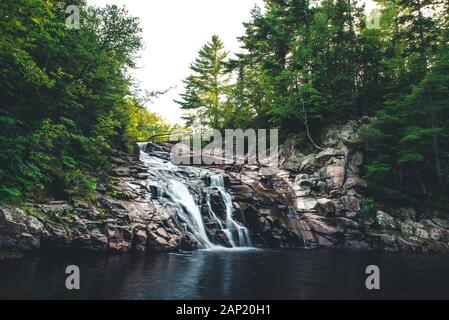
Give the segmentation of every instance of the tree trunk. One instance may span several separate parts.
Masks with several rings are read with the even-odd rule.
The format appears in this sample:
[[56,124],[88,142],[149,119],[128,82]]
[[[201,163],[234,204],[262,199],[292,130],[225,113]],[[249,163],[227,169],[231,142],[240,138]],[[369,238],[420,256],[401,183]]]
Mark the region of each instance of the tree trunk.
[[413,169],[417,178],[419,182],[420,188],[421,186],[421,191],[424,195],[428,195],[428,191],[424,182],[422,178],[420,170],[415,162],[414,164],[413,162]]

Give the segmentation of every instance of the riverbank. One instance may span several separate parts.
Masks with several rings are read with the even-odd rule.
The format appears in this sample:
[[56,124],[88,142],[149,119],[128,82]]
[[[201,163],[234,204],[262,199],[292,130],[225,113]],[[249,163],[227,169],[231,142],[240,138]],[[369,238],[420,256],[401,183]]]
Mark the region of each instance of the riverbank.
[[55,248],[111,253],[165,253],[219,247],[225,248],[252,246],[271,248],[330,248],[340,250],[429,253],[449,253],[449,221],[444,213],[417,211],[412,208],[390,208],[366,209],[364,191],[367,185],[360,176],[364,158],[358,144],[358,129],[366,121],[362,120],[328,128],[320,142],[322,148],[316,149],[293,137],[285,142],[280,148],[280,170],[275,176],[261,176],[258,167],[254,165],[202,167],[175,166],[169,162],[172,145],[160,143],[141,144],[139,153],[132,155],[121,153],[110,160],[114,164],[112,172],[100,172],[97,188],[93,202],[73,198],[68,201],[51,200],[44,203],[29,202],[19,207],[0,206],[0,249],[10,252],[9,256],[37,254],[43,250]]

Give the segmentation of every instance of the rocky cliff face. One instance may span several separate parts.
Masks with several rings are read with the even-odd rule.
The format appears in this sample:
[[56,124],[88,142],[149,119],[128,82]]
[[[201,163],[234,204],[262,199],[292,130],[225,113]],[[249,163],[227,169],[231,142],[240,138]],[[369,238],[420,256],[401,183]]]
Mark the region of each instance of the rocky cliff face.
[[171,227],[169,219],[159,211],[149,199],[151,194],[151,186],[147,186],[148,170],[136,157],[122,156],[114,159],[116,166],[112,174],[107,179],[107,183],[99,184],[95,203],[87,203],[76,200],[70,202],[60,201],[52,201],[45,203],[29,203],[19,208],[8,206],[0,206],[0,249],[11,251],[18,251],[28,253],[33,253],[41,250],[57,248],[69,249],[79,249],[103,252],[123,252],[134,251],[143,252],[147,250],[162,251],[176,250],[180,245],[172,233],[178,231]]
[[412,208],[389,208],[375,213],[363,212],[364,192],[367,186],[366,182],[359,176],[364,157],[358,146],[358,130],[364,121],[351,121],[346,125],[334,126],[327,131],[322,139],[320,149],[313,149],[294,138],[287,140],[281,149],[281,171],[274,177],[260,177],[257,173],[257,169],[249,166],[241,168],[235,173],[229,173],[235,183],[232,187],[235,195],[238,211],[242,213],[255,238],[258,243],[279,246],[295,246],[303,244],[310,247],[320,247],[344,249],[420,252],[449,252],[449,220],[419,214]]
[[[224,177],[224,183],[233,200],[233,223],[248,227],[253,244],[271,247],[295,247],[420,252],[449,252],[449,220],[423,215],[411,208],[391,208],[373,213],[364,213],[362,209],[366,184],[360,177],[360,171],[363,164],[363,154],[358,147],[358,130],[364,121],[352,121],[347,124],[330,128],[321,139],[321,149],[313,148],[295,138],[288,139],[281,148],[281,168],[276,176],[259,176],[259,167],[250,165],[207,168]],[[0,249],[27,253],[52,248],[70,248],[104,252],[152,251],[159,252],[197,249],[198,244],[179,219],[169,198],[162,197],[152,169],[147,167],[136,157],[122,155],[113,160],[116,166],[112,174],[98,186],[96,202],[90,204],[75,200],[70,202],[54,201],[43,203],[29,203],[20,208],[8,206],[0,206]],[[228,237],[219,226],[226,222],[227,207],[216,188],[211,188],[210,174],[203,174],[185,168],[175,173],[187,183],[201,214],[210,240],[224,247],[231,246]],[[167,159],[171,145],[154,145],[147,150],[153,156]]]

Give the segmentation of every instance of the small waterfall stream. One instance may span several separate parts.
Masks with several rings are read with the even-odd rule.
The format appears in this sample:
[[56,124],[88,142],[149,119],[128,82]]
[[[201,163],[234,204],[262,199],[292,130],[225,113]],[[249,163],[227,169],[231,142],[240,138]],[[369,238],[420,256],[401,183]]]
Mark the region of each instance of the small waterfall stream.
[[[251,242],[248,230],[233,219],[233,210],[232,197],[226,190],[223,176],[219,175],[211,175],[211,187],[216,188],[219,192],[223,200],[226,205],[226,226],[221,225],[223,231],[227,236],[230,242],[233,247],[251,247]],[[211,212],[213,212],[212,208],[210,204],[210,197],[208,197],[208,205]],[[235,232],[238,235],[235,238]]]
[[212,207],[210,193],[206,194],[205,198],[209,212],[212,217],[217,223],[221,231],[226,235],[232,248],[251,247],[251,242],[249,232],[246,228],[234,219],[233,214],[234,212],[231,194],[226,191],[224,177],[206,169],[194,167],[177,166],[168,161],[168,155],[162,151],[153,152],[151,156],[146,151],[147,144],[143,143],[139,145],[141,149],[140,155],[141,159],[148,168],[148,172],[150,175],[151,183],[157,183],[157,187],[152,194],[157,202],[167,198],[171,206],[176,210],[177,220],[181,224],[184,231],[194,238],[202,249],[222,249],[226,247],[216,244],[210,239],[208,230],[199,204],[194,193],[189,190],[189,185],[198,181],[205,177],[209,177],[210,181],[210,189],[218,191],[226,207],[226,221],[223,221],[217,216]]
[[201,244],[208,248],[215,247],[209,239],[206,230],[201,214],[201,212],[189,190],[184,184],[174,179],[169,179],[166,186],[163,190],[163,194],[167,195],[176,205],[178,208],[177,212],[180,219],[186,223],[190,231]]

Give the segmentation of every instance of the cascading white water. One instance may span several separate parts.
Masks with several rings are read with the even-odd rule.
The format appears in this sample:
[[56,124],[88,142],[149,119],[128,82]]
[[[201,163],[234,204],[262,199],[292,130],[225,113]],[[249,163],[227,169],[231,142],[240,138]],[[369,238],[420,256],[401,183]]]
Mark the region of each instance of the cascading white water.
[[185,176],[188,174],[198,178],[206,175],[210,176],[211,183],[211,187],[218,190],[226,206],[226,221],[224,225],[213,211],[210,202],[210,196],[207,194],[207,201],[210,211],[220,226],[222,232],[227,236],[232,247],[247,247],[251,246],[250,236],[248,230],[233,219],[233,215],[232,196],[226,191],[223,177],[215,174],[208,170],[192,167],[181,167],[173,165],[170,161],[165,161],[159,157],[151,156],[145,151],[146,144],[140,144],[141,152],[141,159],[148,168],[153,182],[158,182],[157,195],[158,198],[167,197],[176,211],[177,216],[184,226],[185,230],[205,249],[222,249],[224,248],[213,243],[209,238],[206,227],[204,223],[200,208],[195,201],[195,197],[189,190],[186,183],[190,180]]
[[[223,176],[219,175],[213,175],[210,177],[211,181],[211,187],[216,188],[219,192],[226,206],[226,226],[222,228],[231,243],[232,247],[247,247],[251,246],[251,242],[249,234],[248,229],[242,226],[234,220],[233,216],[233,212],[232,197],[226,190]],[[208,202],[210,210],[213,212],[210,203],[210,196]],[[238,234],[236,239],[235,234]]]
[[178,215],[190,228],[193,232],[193,234],[197,240],[202,243],[205,247],[210,248],[216,246],[211,243],[209,239],[204,225],[199,207],[196,204],[193,197],[188,190],[188,188],[182,183],[173,179],[169,179],[166,186],[162,192],[169,196],[171,200],[175,203],[178,208]]

